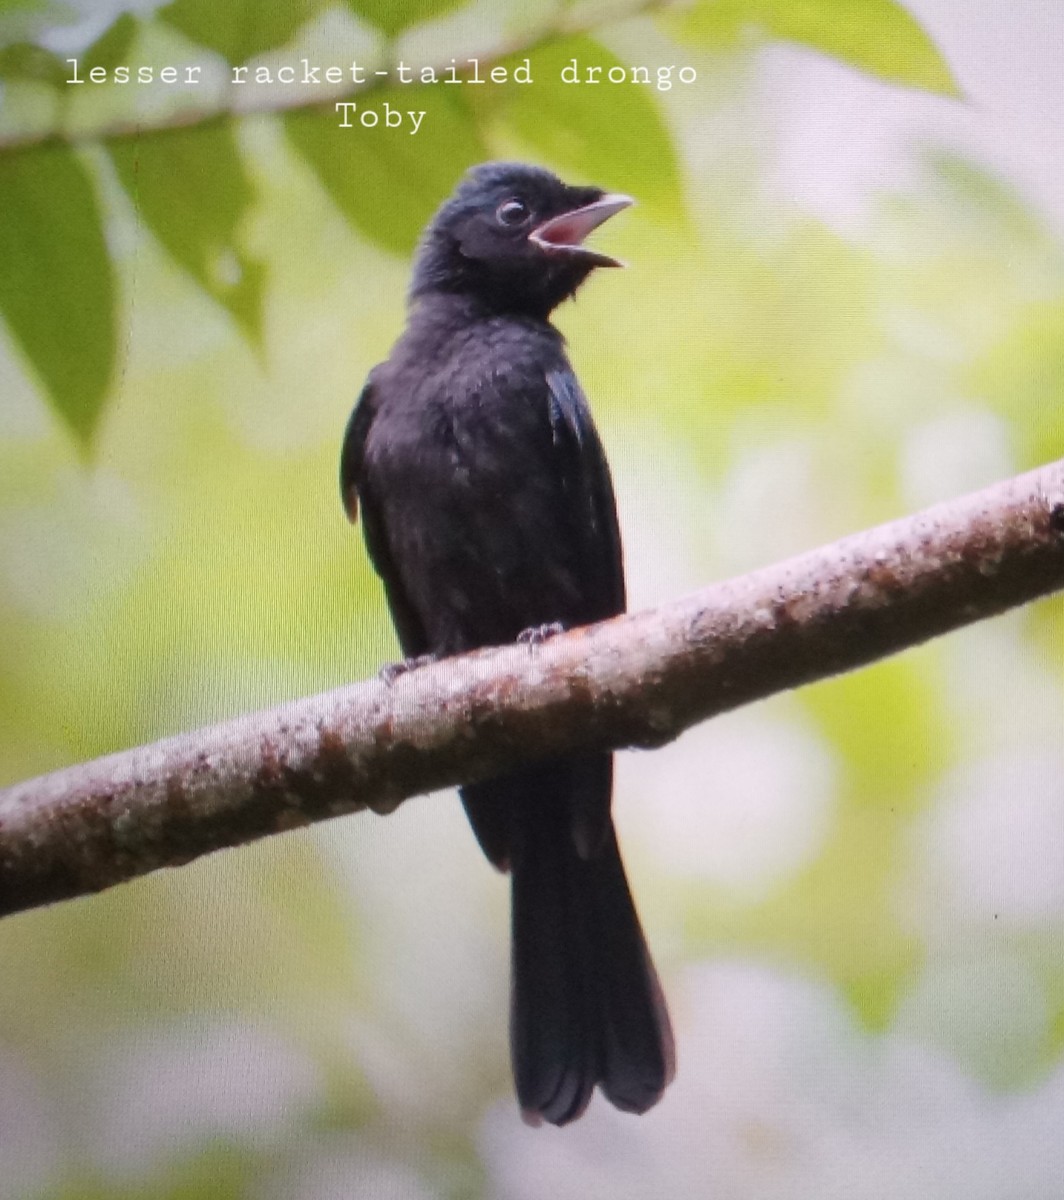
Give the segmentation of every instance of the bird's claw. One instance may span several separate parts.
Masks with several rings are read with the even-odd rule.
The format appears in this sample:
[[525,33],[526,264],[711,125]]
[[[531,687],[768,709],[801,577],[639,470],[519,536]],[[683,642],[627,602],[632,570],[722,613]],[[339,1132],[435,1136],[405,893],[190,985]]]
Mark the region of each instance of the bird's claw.
[[564,632],[565,628],[562,623],[557,621],[523,629],[518,635],[516,641],[531,648],[539,645],[551,638]]
[[379,669],[378,677],[385,685],[390,686],[401,676],[416,669],[433,664],[438,660],[438,656],[433,654],[425,654],[386,664]]

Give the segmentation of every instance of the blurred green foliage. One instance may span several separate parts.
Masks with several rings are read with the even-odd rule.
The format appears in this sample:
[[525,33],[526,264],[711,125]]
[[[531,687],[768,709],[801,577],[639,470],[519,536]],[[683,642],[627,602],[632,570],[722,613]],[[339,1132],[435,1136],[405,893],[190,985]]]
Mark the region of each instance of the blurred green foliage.
[[902,4],[888,0],[700,0],[676,19],[674,27],[678,37],[695,45],[728,46],[758,33],[805,44],[893,82],[955,96],[958,89],[949,68],[924,29]]
[[216,0],[175,0],[159,9],[158,18],[182,32],[192,41],[219,53],[231,63],[238,64],[289,43],[307,21],[325,6],[324,0],[290,0],[286,3],[252,4],[248,3],[218,4]]
[[[634,192],[659,220],[682,223],[685,211],[679,164],[663,115],[654,99],[653,84],[632,84],[618,98],[612,86],[585,82],[587,65],[600,67],[604,78],[612,68],[627,73],[626,64],[602,45],[583,35],[556,39],[528,56],[533,79],[543,81],[533,86],[514,87],[500,99],[494,115],[529,152],[557,164],[557,169],[589,179],[609,178],[613,190]],[[576,61],[578,83],[562,83],[562,72]],[[513,68],[521,60],[515,55],[507,63]]]
[[[104,240],[101,215],[85,168],[69,148],[53,145],[30,153],[0,156],[0,263],[0,311],[38,369],[60,412],[78,438],[87,439],[94,428],[110,382],[115,356],[114,279]],[[52,287],[40,286],[45,279]]]
[[142,219],[178,263],[187,269],[199,285],[227,308],[249,336],[256,340],[260,333],[263,276],[261,266],[243,253],[237,240],[238,225],[245,216],[253,196],[231,123],[216,121],[203,129],[174,129],[147,139],[114,139],[108,146],[118,177]]
[[[445,94],[437,100],[436,89],[417,87],[379,89],[373,103],[403,112],[431,107],[433,124],[425,131],[431,146],[428,154],[418,137],[396,136],[388,127],[377,127],[360,134],[350,146],[340,145],[335,113],[309,110],[292,113],[286,119],[286,133],[342,213],[362,233],[395,253],[409,254],[436,206],[452,189],[466,168],[487,158],[487,150],[469,106],[461,96]],[[381,196],[389,197],[386,206],[378,203]]]
[[443,15],[462,7],[462,0],[344,0],[347,7],[355,14],[386,34],[393,36],[407,28]]
[[[601,235],[632,268],[596,281],[558,316],[601,424],[616,476],[633,599],[646,605],[1060,455],[1064,437],[1064,258],[1058,241],[1009,182],[960,153],[930,155],[917,174],[882,189],[863,233],[847,233],[773,194],[752,91],[759,36],[795,39],[889,81],[956,93],[949,69],[915,20],[897,3],[698,3],[682,16],[578,5],[344,4],[203,4],[179,0],[149,16],[127,14],[98,33],[83,62],[285,61],[531,59],[536,85],[374,88],[357,102],[429,111],[420,134],[339,128],[330,104],[273,114],[276,88],[251,97],[249,116],[223,112],[232,95],[72,89],[30,6],[0,5],[0,77],[0,305],[7,331],[0,360],[0,781],[15,779],[372,673],[396,652],[379,587],[335,494],[338,437],[363,378],[401,329],[410,250],[425,220],[471,161],[516,153],[638,198],[639,207]],[[601,1113],[523,1156],[506,1060],[506,898],[448,797],[414,802],[383,822],[360,817],[211,858],[100,896],[0,922],[0,1198],[384,1196],[873,1196],[824,1182],[889,1176],[900,1192],[972,1200],[1015,1146],[1017,1195],[1054,1198],[1055,1142],[1035,1135],[1059,1115],[1064,1022],[1064,903],[1059,894],[1062,605],[1054,600],[876,666],[720,720],[654,755],[622,755],[617,808],[626,855],[679,1028],[680,1078],[655,1117],[617,1125]],[[699,88],[554,83],[570,58],[600,65],[691,62]]]
[[[125,100],[139,86],[129,81],[108,86],[122,131],[107,142],[120,180],[151,230],[208,293],[225,305],[250,337],[258,337],[263,278],[258,267],[233,240],[254,199],[222,104],[216,115],[184,129],[185,120],[138,118]],[[413,145],[381,126],[367,138],[343,140],[330,104],[315,109],[311,95],[288,119],[288,134],[346,217],[363,233],[391,249],[408,252],[432,207],[467,166],[483,157],[485,147],[470,108],[433,88],[379,88],[357,93],[399,109],[432,107],[432,133]],[[682,213],[677,161],[669,137],[647,85],[601,86],[561,83],[561,70],[572,60],[599,67],[601,77],[625,64],[590,38],[551,36],[550,26],[530,47],[540,85],[534,91],[512,82],[500,106],[505,120],[527,146],[572,171],[615,174],[615,187],[630,187],[661,213]],[[707,1],[690,10],[676,28],[697,45],[750,28],[808,43],[891,79],[949,93],[953,88],[948,69],[918,24],[892,0],[839,9],[836,0],[730,0],[727,5]],[[85,337],[60,314],[37,310],[25,298],[17,254],[0,257],[0,310],[38,372],[57,411],[80,439],[89,439],[104,401],[116,347],[95,328]],[[324,0],[266,3],[174,0],[156,13],[156,23],[179,31],[191,42],[237,65],[289,45],[327,5]],[[42,294],[63,290],[73,308],[90,310],[102,322],[111,308],[109,268],[89,246],[103,217],[82,181],[71,181],[69,225],[83,227],[67,246],[57,240],[36,258]],[[70,100],[67,63],[32,42],[4,42],[0,27],[0,78],[10,86],[47,85],[66,103]],[[137,47],[145,64],[151,60],[152,27],[139,31],[131,13],[120,14],[79,61],[83,81],[95,67],[109,73]],[[452,10],[451,0],[384,5],[349,0],[348,9],[388,35]],[[37,209],[10,181],[6,208],[16,219],[8,221],[10,239],[30,240]],[[32,187],[33,160],[46,157],[32,146],[20,148],[17,128],[10,147],[0,146],[10,179],[24,160],[22,189]],[[394,203],[375,203],[380,187],[388,187]],[[62,143],[68,136],[59,123],[52,135]],[[42,208],[46,223],[65,216]],[[71,158],[63,169],[71,174],[80,169]]]

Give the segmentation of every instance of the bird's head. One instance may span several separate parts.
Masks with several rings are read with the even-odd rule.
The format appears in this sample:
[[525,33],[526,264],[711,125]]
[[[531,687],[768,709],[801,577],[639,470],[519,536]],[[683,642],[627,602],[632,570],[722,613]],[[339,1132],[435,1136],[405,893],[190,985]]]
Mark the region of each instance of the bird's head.
[[572,295],[596,266],[623,266],[619,261],[585,245],[585,238],[605,220],[633,203],[629,196],[605,193],[601,188],[569,186],[544,169],[518,163],[496,162],[477,166],[467,173],[452,196],[441,206],[424,233],[417,256],[411,292],[412,300],[434,293],[464,293],[482,301],[493,310],[546,316],[554,307]]

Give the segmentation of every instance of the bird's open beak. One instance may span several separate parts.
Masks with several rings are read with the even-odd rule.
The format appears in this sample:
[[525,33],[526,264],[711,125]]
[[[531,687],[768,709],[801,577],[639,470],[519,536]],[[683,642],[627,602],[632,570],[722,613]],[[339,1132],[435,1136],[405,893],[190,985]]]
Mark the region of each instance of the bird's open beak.
[[551,254],[564,254],[578,257],[583,261],[595,266],[624,267],[624,262],[583,245],[584,239],[606,220],[634,203],[631,197],[621,194],[607,194],[592,203],[569,212],[563,213],[544,222],[529,234],[529,240],[545,252]]

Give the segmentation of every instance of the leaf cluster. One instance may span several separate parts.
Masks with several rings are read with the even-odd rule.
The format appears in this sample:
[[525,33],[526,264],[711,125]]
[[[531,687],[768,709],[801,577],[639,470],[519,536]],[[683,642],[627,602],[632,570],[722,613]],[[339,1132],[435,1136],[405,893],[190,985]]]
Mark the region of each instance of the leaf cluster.
[[[91,443],[122,362],[124,304],[135,301],[134,285],[107,239],[114,183],[156,240],[203,292],[229,312],[237,328],[261,350],[266,271],[245,235],[258,198],[242,135],[250,118],[233,111],[231,94],[212,95],[205,107],[192,89],[175,111],[146,104],[134,85],[69,86],[65,58],[46,47],[58,16],[50,10],[8,0],[0,9],[0,77],[10,114],[0,124],[0,311],[57,415],[86,449]],[[956,91],[948,68],[917,21],[896,0],[702,0],[678,13],[652,0],[581,15],[579,8],[541,4],[525,17],[519,38],[508,33],[505,18],[480,56],[483,61],[530,61],[535,83],[466,88],[415,84],[365,87],[359,102],[427,111],[424,133],[339,129],[333,105],[309,95],[292,102],[284,88],[273,88],[257,112],[281,121],[287,142],[358,234],[397,254],[408,255],[424,222],[467,166],[505,150],[544,159],[568,173],[634,192],[649,209],[668,219],[682,219],[684,205],[678,157],[658,97],[646,85],[576,86],[560,83],[560,69],[573,58],[604,69],[625,64],[598,39],[626,19],[655,20],[656,45],[696,56],[770,36],[801,42],[887,79],[946,93]],[[407,42],[450,45],[448,21],[465,19],[460,0],[230,0],[172,0],[148,19],[124,12],[79,57],[79,71],[155,61],[162,48],[177,46],[192,62],[216,55],[228,66],[303,52],[336,20],[382,65],[396,62]],[[457,54],[447,49],[435,65],[445,68]]]

